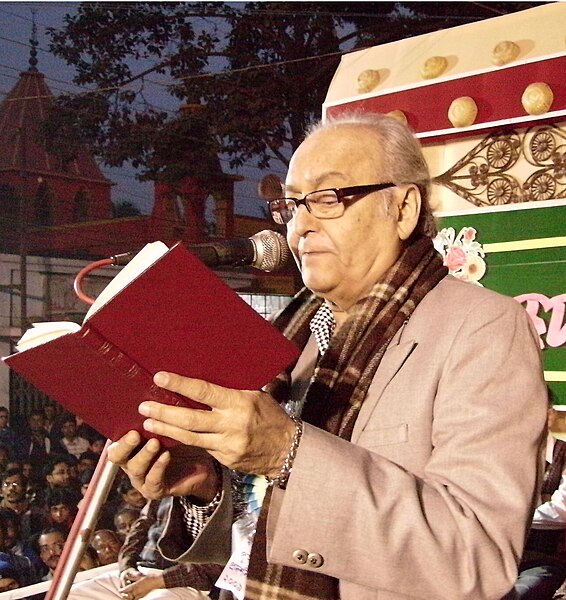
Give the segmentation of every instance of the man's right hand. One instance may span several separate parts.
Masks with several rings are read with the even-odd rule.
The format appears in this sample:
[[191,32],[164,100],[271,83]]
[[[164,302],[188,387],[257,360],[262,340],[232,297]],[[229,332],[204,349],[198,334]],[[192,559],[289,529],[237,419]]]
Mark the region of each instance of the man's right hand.
[[211,457],[205,450],[180,444],[166,451],[162,451],[158,439],[150,439],[138,450],[142,440],[138,432],[131,431],[108,447],[108,459],[118,465],[125,471],[134,487],[147,499],[159,499],[169,496],[193,496],[203,503],[208,503],[213,499],[221,485]]

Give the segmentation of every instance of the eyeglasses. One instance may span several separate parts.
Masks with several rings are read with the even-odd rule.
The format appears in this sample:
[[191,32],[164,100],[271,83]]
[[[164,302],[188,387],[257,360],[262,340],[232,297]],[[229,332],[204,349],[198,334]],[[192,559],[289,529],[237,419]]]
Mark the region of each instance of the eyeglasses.
[[56,542],[52,544],[40,545],[39,547],[40,553],[55,553],[60,552],[63,550],[64,546],[64,542]]
[[21,488],[23,487],[23,484],[19,482],[3,482],[2,485],[2,487],[7,489],[10,488],[12,489]]
[[313,191],[302,198],[280,198],[268,202],[269,208],[274,221],[279,224],[286,224],[293,218],[300,205],[304,205],[313,216],[320,219],[333,219],[341,217],[345,211],[344,198],[364,195],[396,186],[398,184],[388,183],[371,184],[341,188],[332,188]]

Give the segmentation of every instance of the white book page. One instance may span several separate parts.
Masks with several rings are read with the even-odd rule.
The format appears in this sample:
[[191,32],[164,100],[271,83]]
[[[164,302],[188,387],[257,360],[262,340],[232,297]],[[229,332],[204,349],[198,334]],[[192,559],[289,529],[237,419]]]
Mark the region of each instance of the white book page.
[[[145,245],[139,253],[135,255],[129,263],[123,267],[102,291],[91,306],[85,317],[84,322],[96,312],[163,255],[168,251],[167,245],[162,242],[158,241]],[[66,334],[73,333],[80,330],[80,325],[70,321],[44,322],[34,323],[31,328],[26,331],[15,347],[18,352],[38,346]]]
[[46,342],[66,334],[75,332],[81,329],[79,324],[69,321],[61,322],[46,322],[34,323],[31,328],[26,331],[16,345],[16,350],[19,352],[42,344]]
[[144,248],[133,257],[128,264],[124,266],[102,291],[91,306],[86,315],[84,321],[85,322],[96,312],[149,267],[168,251],[167,245],[159,241],[145,244]]

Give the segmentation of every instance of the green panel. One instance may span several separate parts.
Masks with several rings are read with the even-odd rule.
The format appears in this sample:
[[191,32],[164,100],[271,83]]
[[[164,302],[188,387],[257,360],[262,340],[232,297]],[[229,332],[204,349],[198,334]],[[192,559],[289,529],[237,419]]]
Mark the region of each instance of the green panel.
[[490,243],[514,240],[520,240],[536,238],[557,237],[566,235],[566,205],[549,207],[487,212],[477,213],[459,216],[442,217],[441,222],[450,222],[450,226],[459,229],[465,226],[472,226],[481,231],[482,243]]
[[[539,294],[545,297],[541,302],[564,295],[566,301],[566,245],[560,247],[485,253],[486,273],[480,282],[486,287],[513,297],[528,294]],[[484,212],[440,218],[439,228],[453,227],[457,233],[464,227],[473,227],[477,232],[476,241],[483,245],[494,243],[566,236],[566,205],[521,210]],[[544,371],[566,372],[566,335],[561,335],[562,331],[566,332],[566,323],[564,312],[560,313],[565,305],[558,300],[547,310],[539,303],[532,305],[538,308],[535,318],[539,326],[539,333],[543,346]],[[555,402],[566,405],[566,382],[549,381],[549,385],[555,396]],[[549,330],[553,313],[555,319],[549,336]]]

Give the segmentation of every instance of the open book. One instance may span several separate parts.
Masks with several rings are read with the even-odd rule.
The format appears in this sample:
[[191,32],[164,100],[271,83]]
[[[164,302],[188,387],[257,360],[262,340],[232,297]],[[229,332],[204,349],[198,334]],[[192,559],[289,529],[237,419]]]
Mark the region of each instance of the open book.
[[[179,243],[170,249],[159,241],[148,245],[114,277],[90,308],[81,325],[69,322],[38,323],[25,333],[17,346],[18,352],[2,359],[15,371],[107,437],[114,440],[133,428],[148,437],[142,428],[143,418],[137,411],[138,403],[149,399],[170,404],[205,409],[209,408],[153,385],[153,375],[161,370],[203,379],[223,386],[240,389],[260,389],[299,355],[297,348],[246,303],[214,273]],[[165,438],[161,442],[168,447],[175,442]]]
[[[163,242],[157,241],[145,245],[118,273],[102,291],[95,300],[86,314],[83,323],[87,321],[92,314],[96,312],[117,294],[121,290],[129,284],[159,258],[169,250]],[[16,350],[19,352],[37,346],[62,335],[79,331],[81,327],[79,324],[69,321],[60,321],[56,322],[40,322],[32,324],[31,328],[26,331],[16,345]]]

